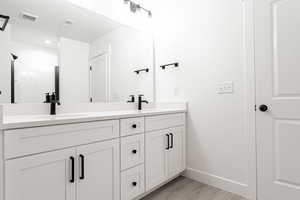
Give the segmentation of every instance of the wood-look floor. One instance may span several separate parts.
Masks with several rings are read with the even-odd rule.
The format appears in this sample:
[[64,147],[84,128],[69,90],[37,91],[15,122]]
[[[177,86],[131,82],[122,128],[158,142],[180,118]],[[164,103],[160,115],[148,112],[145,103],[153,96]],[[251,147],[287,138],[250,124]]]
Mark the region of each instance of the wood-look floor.
[[246,200],[246,199],[237,195],[227,192],[221,190],[186,178],[182,177],[178,177],[178,178],[169,183],[150,194],[142,199],[143,200]]

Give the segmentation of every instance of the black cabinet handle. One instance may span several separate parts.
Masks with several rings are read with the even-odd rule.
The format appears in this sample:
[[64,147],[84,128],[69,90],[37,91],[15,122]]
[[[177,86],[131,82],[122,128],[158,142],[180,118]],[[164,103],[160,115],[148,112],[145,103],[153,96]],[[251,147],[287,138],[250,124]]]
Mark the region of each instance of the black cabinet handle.
[[174,146],[174,138],[172,133],[170,133],[171,139],[171,144],[170,148],[172,149]]
[[132,128],[136,129],[134,128],[137,128],[137,126],[138,125],[134,124],[133,123]]
[[75,168],[74,170],[75,166],[75,159],[72,155],[70,158],[71,165],[70,163],[71,167],[71,173],[70,171],[71,175],[69,182],[71,183],[74,183],[75,179]]
[[137,182],[132,182],[132,184],[134,187],[137,186]]
[[170,135],[168,134],[166,134],[167,138],[167,145],[166,150],[169,150],[170,148]]
[[85,167],[84,160],[84,155],[80,154],[79,156],[80,160],[80,166],[81,164],[80,169],[81,170],[80,173],[79,179],[83,180],[85,177],[85,172],[84,165]]
[[137,153],[137,150],[134,149],[133,151],[132,149],[132,153],[135,154]]

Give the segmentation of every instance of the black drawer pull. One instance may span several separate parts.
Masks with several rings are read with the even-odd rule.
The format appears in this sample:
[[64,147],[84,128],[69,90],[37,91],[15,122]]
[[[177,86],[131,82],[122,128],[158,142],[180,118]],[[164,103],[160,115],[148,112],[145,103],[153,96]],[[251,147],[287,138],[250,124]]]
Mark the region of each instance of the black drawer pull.
[[132,184],[134,187],[137,186],[137,182],[132,182]]
[[132,128],[136,129],[134,128],[137,128],[137,126],[138,125],[134,124],[133,123]]
[[133,151],[132,149],[132,153],[135,154],[137,153],[137,150],[134,149]]
[[80,154],[79,156],[80,160],[80,165],[81,163],[80,170],[81,168],[79,179],[83,180],[85,177],[85,172],[84,165],[85,167],[84,160],[84,155]]
[[72,183],[76,182],[75,181],[75,168],[74,170],[75,166],[75,159],[72,155],[70,158],[70,160],[71,164],[70,162],[71,170],[70,168],[71,172],[70,170],[71,176],[69,182]]

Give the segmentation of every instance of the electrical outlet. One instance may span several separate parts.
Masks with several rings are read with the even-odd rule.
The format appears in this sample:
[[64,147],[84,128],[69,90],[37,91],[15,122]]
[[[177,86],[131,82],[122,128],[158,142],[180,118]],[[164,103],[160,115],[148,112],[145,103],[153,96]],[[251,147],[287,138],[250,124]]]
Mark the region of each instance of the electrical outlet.
[[225,82],[221,83],[218,83],[217,86],[217,93],[220,94],[229,94],[233,93],[233,82]]

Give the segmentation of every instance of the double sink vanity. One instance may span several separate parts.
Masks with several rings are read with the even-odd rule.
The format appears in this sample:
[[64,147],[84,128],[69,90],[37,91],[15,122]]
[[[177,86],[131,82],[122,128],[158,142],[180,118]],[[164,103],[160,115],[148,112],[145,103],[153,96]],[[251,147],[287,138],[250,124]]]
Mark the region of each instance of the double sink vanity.
[[69,114],[59,114],[55,116],[45,115],[35,115],[3,116],[1,127],[1,135],[0,140],[3,145],[1,149],[1,194],[0,200],[87,200],[128,200],[139,199],[177,176],[185,170],[185,127],[186,109],[180,108],[176,109],[150,109],[142,111],[131,110],[125,111],[110,111]]

